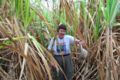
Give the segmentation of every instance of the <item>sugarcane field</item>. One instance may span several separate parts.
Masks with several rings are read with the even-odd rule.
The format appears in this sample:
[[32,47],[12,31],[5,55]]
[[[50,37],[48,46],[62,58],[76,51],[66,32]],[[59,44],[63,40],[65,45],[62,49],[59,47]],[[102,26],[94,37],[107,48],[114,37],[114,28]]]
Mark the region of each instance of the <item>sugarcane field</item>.
[[0,80],[120,80],[120,0],[0,0]]

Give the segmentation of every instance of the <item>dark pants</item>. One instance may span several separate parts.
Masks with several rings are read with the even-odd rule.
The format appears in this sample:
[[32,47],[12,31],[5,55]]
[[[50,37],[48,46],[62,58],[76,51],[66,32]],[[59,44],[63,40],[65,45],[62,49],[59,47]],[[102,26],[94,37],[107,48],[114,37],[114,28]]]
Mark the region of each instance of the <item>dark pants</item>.
[[[73,76],[73,63],[72,63],[72,60],[70,55],[67,55],[67,56],[54,56],[60,66],[62,68],[63,72],[61,72],[61,70],[59,70],[59,72],[56,69],[54,69],[54,75],[53,76],[54,76],[55,80],[72,80],[72,76]],[[66,75],[66,78],[65,78]],[[64,73],[63,73],[64,72]],[[64,74],[65,74],[65,75]],[[67,78],[67,79],[66,79]]]

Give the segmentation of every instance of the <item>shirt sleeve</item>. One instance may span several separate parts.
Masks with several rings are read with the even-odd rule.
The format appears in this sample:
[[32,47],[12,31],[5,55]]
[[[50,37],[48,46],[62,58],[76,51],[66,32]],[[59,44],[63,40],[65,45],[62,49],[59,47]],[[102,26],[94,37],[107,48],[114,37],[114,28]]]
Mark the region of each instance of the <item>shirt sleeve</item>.
[[76,44],[74,43],[81,41],[72,36],[69,36],[70,42],[70,44],[73,44],[71,45]]
[[69,35],[68,37],[69,37],[70,44],[74,44],[75,42],[75,38],[74,37]]
[[52,47],[54,38],[52,38],[49,43],[48,48],[48,50],[52,50],[52,49],[53,45]]

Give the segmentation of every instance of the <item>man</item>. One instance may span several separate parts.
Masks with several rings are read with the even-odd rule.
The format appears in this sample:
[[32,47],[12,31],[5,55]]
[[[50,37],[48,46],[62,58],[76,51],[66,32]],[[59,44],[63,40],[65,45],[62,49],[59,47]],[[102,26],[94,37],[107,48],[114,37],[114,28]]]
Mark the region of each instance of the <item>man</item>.
[[[66,76],[66,79],[62,72],[59,73],[58,77],[55,77],[59,80],[66,80],[67,77],[67,80],[72,80],[73,72],[73,65],[72,61],[71,56],[70,57],[71,51],[70,46],[75,43],[77,44],[81,41],[77,39],[76,40],[73,36],[67,35],[66,34],[66,30],[67,32],[66,26],[64,24],[60,24],[57,29],[57,34],[56,38],[52,38],[48,47],[48,50],[52,50],[55,52],[53,53],[54,57],[62,69]],[[56,72],[54,76],[57,76],[57,72]],[[83,41],[82,45],[84,43]]]

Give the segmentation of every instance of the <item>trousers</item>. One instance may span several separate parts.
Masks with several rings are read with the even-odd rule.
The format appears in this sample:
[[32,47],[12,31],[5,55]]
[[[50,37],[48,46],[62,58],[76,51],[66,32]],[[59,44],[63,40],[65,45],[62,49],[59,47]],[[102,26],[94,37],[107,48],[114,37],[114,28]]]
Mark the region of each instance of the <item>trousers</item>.
[[[72,63],[71,55],[66,55],[65,56],[63,55],[62,57],[61,55],[54,56],[55,59],[55,58],[59,65],[60,65],[61,68],[63,70],[63,72],[61,70],[58,71],[56,69],[53,69],[53,76],[54,76],[54,80],[72,80],[72,76],[73,76],[73,63]],[[64,72],[64,73],[63,72]]]

